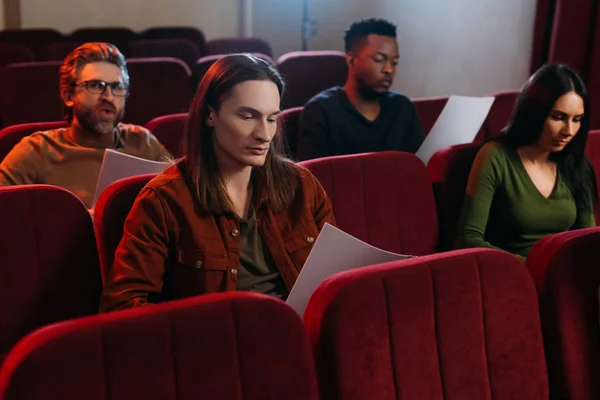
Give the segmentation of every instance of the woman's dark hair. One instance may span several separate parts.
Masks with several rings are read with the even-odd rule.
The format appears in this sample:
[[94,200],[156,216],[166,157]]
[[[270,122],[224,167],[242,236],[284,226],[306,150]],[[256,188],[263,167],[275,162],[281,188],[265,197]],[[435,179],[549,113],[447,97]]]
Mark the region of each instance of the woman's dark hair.
[[[216,214],[226,212],[233,212],[234,208],[228,195],[221,175],[218,168],[214,145],[214,129],[206,123],[211,108],[218,112],[223,101],[237,84],[250,80],[271,81],[276,85],[281,99],[284,91],[284,84],[282,78],[272,65],[265,60],[249,54],[233,54],[225,56],[214,63],[202,78],[191,104],[185,130],[184,145],[186,159],[180,165],[199,204],[199,211]],[[278,121],[277,132],[272,140],[264,165],[253,168],[253,178],[266,190],[270,207],[275,211],[283,210],[293,201],[298,185],[298,177],[292,161],[284,157],[284,147],[281,125]]]
[[573,195],[578,211],[590,211],[598,201],[595,174],[591,164],[585,155],[585,148],[588,137],[590,122],[590,108],[588,92],[582,79],[575,71],[566,65],[558,64],[548,64],[543,66],[532,75],[523,87],[517,101],[516,107],[509,123],[503,131],[503,135],[500,140],[506,145],[513,148],[537,143],[544,129],[544,125],[556,102],[560,97],[570,92],[575,92],[582,98],[584,105],[584,112],[578,132],[562,151],[551,153],[549,159],[557,163],[557,170],[564,178]]

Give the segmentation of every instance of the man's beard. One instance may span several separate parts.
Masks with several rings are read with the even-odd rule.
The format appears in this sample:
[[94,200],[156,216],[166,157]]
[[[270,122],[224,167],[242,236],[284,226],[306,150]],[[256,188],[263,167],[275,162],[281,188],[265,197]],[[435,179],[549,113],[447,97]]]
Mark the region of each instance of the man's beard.
[[368,85],[361,81],[358,81],[359,84],[357,86],[358,92],[362,99],[369,101],[370,100],[379,100],[384,97],[388,95],[388,91],[380,92],[373,89]]
[[[100,135],[111,133],[122,119],[124,114],[124,108],[118,111],[115,105],[107,101],[98,103],[93,107],[79,107],[78,109],[74,109],[73,111],[78,121],[85,130],[90,132],[94,132]],[[97,110],[104,107],[110,107],[114,112],[114,116],[110,119],[102,118],[97,115]]]

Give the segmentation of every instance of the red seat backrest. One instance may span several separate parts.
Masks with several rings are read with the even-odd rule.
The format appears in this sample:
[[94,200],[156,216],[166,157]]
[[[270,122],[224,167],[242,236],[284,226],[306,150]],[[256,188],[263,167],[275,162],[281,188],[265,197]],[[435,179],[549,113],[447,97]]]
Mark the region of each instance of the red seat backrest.
[[137,40],[130,43],[130,58],[170,57],[183,60],[191,69],[196,62],[200,57],[200,53],[195,43],[187,39],[153,39]]
[[483,143],[470,143],[445,148],[437,151],[428,162],[427,168],[434,192],[439,223],[441,250],[452,250],[457,231],[459,219],[472,164]]
[[492,105],[489,113],[484,123],[484,128],[486,136],[486,139],[494,138],[500,136],[502,130],[509,122],[516,105],[516,102],[520,91],[516,90],[508,90],[490,94],[489,96],[495,97],[494,103]]
[[[343,86],[347,80],[348,72],[346,57],[344,53],[337,51],[298,51],[284,54],[277,61],[277,66],[286,83],[286,92],[282,101],[282,109],[303,106],[314,96],[324,90],[337,86]],[[314,73],[318,70],[318,74]]]
[[308,336],[298,315],[284,303],[276,299],[252,293],[222,293],[194,297],[139,309],[116,312],[71,321],[43,328],[23,340],[9,356],[0,374],[0,397],[5,400],[28,399],[70,400],[89,399],[242,399],[249,400],[270,399],[315,400],[319,399],[315,370]]
[[426,98],[419,98],[412,100],[420,120],[422,129],[425,135],[428,135],[448,101],[448,97],[430,97]]
[[157,117],[148,122],[145,127],[149,130],[156,136],[160,143],[164,145],[171,154],[176,157],[183,156],[183,143],[185,131],[185,126],[188,114],[186,113],[180,113]]
[[128,60],[127,64],[130,77],[131,93],[127,100],[124,121],[135,124],[144,125],[154,118],[164,115],[187,112],[192,96],[191,72],[189,68],[183,61],[172,58],[142,58]]
[[318,363],[324,398],[352,400],[391,399],[548,399],[548,383],[535,287],[524,265],[508,253],[486,249],[468,249],[376,265],[337,274],[325,280],[315,291],[309,301],[304,316]]
[[60,62],[35,62],[33,63],[22,63],[12,64],[0,70],[0,116],[2,127],[29,122],[54,121],[62,118],[62,101],[59,95],[59,80],[58,73]]
[[102,273],[102,281],[105,282],[113,262],[116,249],[123,235],[124,223],[139,192],[156,174],[147,174],[121,179],[107,186],[100,195],[94,209],[94,225],[101,269]]
[[599,300],[600,270],[597,263],[600,258],[600,228],[590,228],[550,235],[537,242],[530,251],[526,263],[538,288],[542,326],[545,343],[551,393],[556,398],[591,400],[600,398],[600,383],[597,378],[600,374],[600,349]]
[[222,38],[210,40],[206,42],[207,50],[207,55],[227,54],[234,53],[262,53],[272,58],[272,50],[269,44],[266,40],[260,38],[244,37],[232,37],[230,38]]
[[344,231],[372,245],[393,252],[414,255],[424,255],[434,253],[439,245],[438,224],[433,193],[425,165],[415,155],[401,152],[382,152],[328,157],[304,161],[300,163],[311,171],[323,186],[332,204],[337,226]]
[[0,130],[0,163],[13,148],[17,144],[25,137],[39,131],[44,131],[56,129],[69,126],[66,121],[52,121],[46,122],[28,123],[13,125]]
[[97,313],[102,284],[92,220],[85,206],[75,195],[64,189],[48,185],[23,185],[0,187],[0,218],[3,228],[0,236],[0,359],[22,337],[33,330],[50,323]]
[[176,26],[162,26],[160,27],[153,27],[146,30],[141,34],[140,39],[176,39],[181,38],[190,40],[194,42],[200,54],[200,57],[206,55],[206,42],[205,37],[202,31],[194,27]]
[[297,159],[297,154],[299,139],[300,121],[300,117],[303,107],[301,106],[283,110],[279,117],[283,128],[284,140],[289,156],[293,159]]
[[7,43],[0,43],[0,67],[15,63],[19,63],[34,62],[34,55],[28,48],[23,45]]

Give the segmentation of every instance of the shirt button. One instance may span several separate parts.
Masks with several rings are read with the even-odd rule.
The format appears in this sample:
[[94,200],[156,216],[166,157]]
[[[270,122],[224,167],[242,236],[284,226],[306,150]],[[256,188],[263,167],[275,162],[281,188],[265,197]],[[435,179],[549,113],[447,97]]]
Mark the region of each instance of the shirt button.
[[309,243],[313,243],[315,239],[313,239],[315,238],[311,236],[307,236],[306,239],[307,242]]
[[199,269],[203,267],[203,265],[202,261],[197,261],[196,264],[196,268]]
[[238,271],[238,270],[234,268],[233,267],[230,271],[232,275],[237,275]]
[[237,229],[233,229],[231,232],[231,236],[236,237],[238,236],[239,232],[239,230]]

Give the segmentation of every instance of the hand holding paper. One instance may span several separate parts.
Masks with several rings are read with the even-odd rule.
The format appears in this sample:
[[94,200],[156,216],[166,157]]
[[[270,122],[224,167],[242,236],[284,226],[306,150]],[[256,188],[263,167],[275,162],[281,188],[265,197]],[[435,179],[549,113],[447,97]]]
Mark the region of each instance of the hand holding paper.
[[379,249],[364,242],[350,235],[331,225],[326,223],[319,235],[287,299],[287,303],[301,315],[303,315],[308,299],[319,284],[328,277],[336,273],[370,265],[409,258],[414,256],[396,254]]

